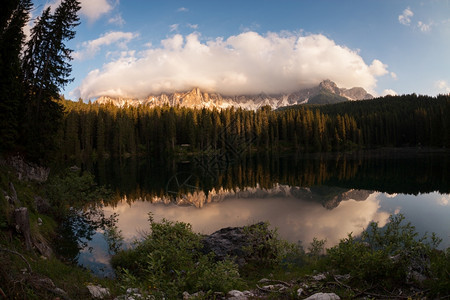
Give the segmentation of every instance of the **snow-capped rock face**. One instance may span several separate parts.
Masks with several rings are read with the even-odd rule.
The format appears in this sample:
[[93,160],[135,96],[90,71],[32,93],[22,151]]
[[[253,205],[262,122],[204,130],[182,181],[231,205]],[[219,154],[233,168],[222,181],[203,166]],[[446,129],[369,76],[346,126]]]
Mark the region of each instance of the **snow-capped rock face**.
[[310,99],[320,94],[340,96],[349,100],[362,100],[374,98],[373,96],[367,93],[363,88],[357,87],[349,89],[340,88],[333,82],[329,80],[324,80],[316,87],[301,90],[287,94],[269,95],[262,93],[258,95],[248,95],[228,96],[215,93],[202,92],[199,88],[195,88],[187,92],[177,92],[168,94],[152,95],[144,99],[118,98],[113,98],[105,96],[99,97],[95,102],[99,104],[113,104],[120,107],[129,105],[134,106],[142,105],[155,106],[160,106],[164,105],[185,107],[198,108],[216,108],[221,109],[231,107],[240,107],[246,109],[254,110],[267,105],[274,109],[285,106],[309,103],[314,104]]

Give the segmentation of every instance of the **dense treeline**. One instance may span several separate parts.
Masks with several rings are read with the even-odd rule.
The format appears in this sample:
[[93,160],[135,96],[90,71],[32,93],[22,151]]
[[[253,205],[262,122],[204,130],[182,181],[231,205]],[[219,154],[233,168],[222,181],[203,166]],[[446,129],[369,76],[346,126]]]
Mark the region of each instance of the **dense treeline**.
[[66,111],[63,127],[59,136],[62,158],[115,156],[120,157],[138,155],[156,157],[165,157],[183,152],[196,153],[229,153],[237,155],[247,149],[265,150],[275,152],[285,151],[322,152],[381,147],[423,146],[438,147],[450,147],[450,96],[429,97],[413,95],[386,97],[368,101],[349,102],[323,106],[301,106],[275,111],[266,106],[256,111],[230,108],[222,110],[192,109],[181,107],[168,107],[130,106],[122,108],[112,105],[98,105],[89,103],[64,101]]

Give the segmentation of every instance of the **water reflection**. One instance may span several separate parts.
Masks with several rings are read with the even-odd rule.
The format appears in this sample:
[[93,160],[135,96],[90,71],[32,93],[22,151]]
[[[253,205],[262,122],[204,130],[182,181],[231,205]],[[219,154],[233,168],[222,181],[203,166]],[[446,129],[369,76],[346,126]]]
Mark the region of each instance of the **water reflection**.
[[[327,240],[327,247],[331,247],[350,232],[358,236],[372,220],[384,227],[390,214],[402,212],[416,227],[419,233],[434,232],[444,240],[440,248],[450,247],[450,172],[450,156],[445,153],[387,153],[378,152],[302,157],[288,156],[284,157],[256,156],[243,157],[239,162],[206,173],[193,162],[181,162],[171,161],[160,164],[146,160],[131,160],[121,163],[113,160],[87,164],[82,166],[96,174],[100,184],[108,185],[117,191],[117,196],[102,209],[106,217],[118,215],[115,225],[122,233],[126,246],[148,229],[148,212],[152,213],[157,220],[163,218],[191,223],[195,232],[209,234],[223,227],[248,225],[260,221],[267,221],[277,228],[281,237],[294,242],[301,241],[305,247],[315,238]],[[108,262],[110,255],[103,229],[99,229],[79,254],[77,262],[101,274],[113,274]]]
[[[387,224],[390,214],[400,212],[413,222],[420,234],[434,232],[444,239],[441,248],[450,247],[450,204],[450,196],[437,193],[424,194],[417,196],[401,194],[396,195],[362,190],[349,190],[336,194],[336,188],[328,187],[320,187],[320,194],[312,189],[277,185],[273,190],[251,188],[235,191],[224,190],[209,197],[198,195],[191,195],[191,206],[184,202],[179,206],[167,198],[151,201],[140,200],[132,201],[125,198],[114,206],[106,206],[104,210],[105,216],[119,215],[117,225],[124,238],[125,245],[129,245],[135,240],[140,238],[148,229],[148,213],[151,212],[156,220],[166,219],[191,223],[194,231],[204,234],[209,234],[224,227],[249,225],[261,221],[268,221],[272,226],[277,228],[281,237],[292,242],[300,242],[306,247],[315,237],[327,240],[327,248],[335,245],[351,231],[356,237],[373,221],[378,222],[381,227]],[[81,253],[79,262],[101,275],[112,274],[108,261],[110,256],[101,244],[101,231],[89,246],[98,249],[89,255],[85,252]],[[324,190],[334,191],[334,195],[324,194]],[[329,203],[333,203],[333,207],[327,207]],[[208,198],[212,201],[204,201]]]
[[82,165],[83,169],[93,172],[100,184],[110,186],[122,196],[134,199],[164,195],[171,191],[190,192],[194,190],[202,190],[205,194],[212,190],[254,187],[258,185],[262,188],[270,189],[276,184],[304,187],[308,187],[325,185],[353,189],[375,190],[392,194],[396,193],[413,194],[436,192],[450,194],[450,154],[446,152],[431,153],[418,151],[394,151],[380,150],[345,154],[335,154],[291,156],[273,156],[262,154],[242,157],[239,161],[206,171],[203,165],[199,165],[195,160],[183,162],[172,160],[163,163],[145,159],[111,160],[103,160],[95,162],[87,162]]
[[[130,205],[125,200],[114,207],[105,207],[105,215],[116,213],[120,215],[118,225],[128,242],[137,237],[137,233],[144,231],[148,228],[147,213],[151,211],[156,219],[164,218],[191,223],[195,231],[205,234],[209,234],[221,228],[231,226],[242,226],[261,221],[269,221],[271,225],[278,228],[281,236],[293,242],[301,241],[305,244],[309,244],[314,237],[328,240],[328,245],[334,245],[349,232],[361,233],[372,220],[379,221],[383,227],[389,216],[388,212],[379,211],[380,205],[378,200],[368,191],[350,190],[332,197],[328,195],[321,198],[319,194],[305,188],[279,186],[270,190],[251,188],[235,191],[223,191],[216,193],[210,193],[208,197],[201,193],[192,195],[183,200],[190,199],[193,205],[178,205],[171,202],[158,203],[139,200]],[[327,208],[325,204],[330,203],[330,198],[333,203],[333,209]],[[338,199],[339,203],[334,202]]]

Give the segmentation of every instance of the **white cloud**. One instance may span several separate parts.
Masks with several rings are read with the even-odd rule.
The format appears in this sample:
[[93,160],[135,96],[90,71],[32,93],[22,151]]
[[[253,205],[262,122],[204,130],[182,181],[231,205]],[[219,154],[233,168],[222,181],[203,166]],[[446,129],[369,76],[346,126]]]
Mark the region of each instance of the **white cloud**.
[[448,206],[450,202],[450,195],[441,195],[443,196],[439,199],[438,200],[438,204],[442,206]]
[[188,27],[192,29],[198,29],[198,24],[192,24],[188,23],[187,26]]
[[176,11],[181,12],[188,12],[189,10],[190,9],[183,7],[181,7]]
[[83,50],[75,52],[73,54],[74,59],[81,60],[88,58],[92,58],[98,52],[99,52],[102,46],[107,46],[113,44],[117,44],[119,48],[125,49],[128,42],[138,36],[137,34],[128,32],[123,32],[117,31],[119,32],[110,32],[103,35],[97,39],[89,41],[83,42],[82,46]]
[[388,73],[387,69],[387,65],[376,59],[375,58],[369,68],[371,73],[375,76],[382,76]]
[[427,32],[431,31],[432,24],[431,22],[427,24],[424,23],[420,21],[418,23],[418,28],[423,32]]
[[[385,89],[382,94],[382,96],[390,95],[394,96],[399,94],[395,91],[391,89]],[[385,196],[390,198],[396,196],[398,194],[392,194],[395,195],[393,196],[387,195]]]
[[439,90],[440,92],[449,93],[450,93],[450,86],[447,81],[443,80],[440,80],[436,82],[435,85]]
[[398,19],[400,23],[404,25],[409,26],[411,22],[411,17],[415,16],[414,15],[414,14],[408,6],[403,12],[402,14],[398,16]]
[[391,78],[395,80],[399,79],[398,78],[397,74],[393,72],[390,72]]
[[110,24],[114,24],[121,27],[126,23],[124,19],[122,18],[121,14],[118,14],[114,16],[109,19],[108,22]]
[[[114,7],[106,0],[80,0],[81,4],[80,14],[84,15],[88,18],[89,22],[93,22],[103,15],[111,11]],[[50,5],[53,9],[60,5],[62,0],[55,0],[45,5],[44,9]]]
[[208,91],[213,91],[226,95],[267,93],[271,94],[296,91],[300,89],[313,86],[325,79],[333,80],[341,87],[351,88],[358,85],[373,93],[378,77],[388,73],[387,66],[378,60],[374,60],[370,65],[366,64],[358,52],[337,44],[332,40],[320,34],[302,35],[283,32],[282,34],[270,33],[263,35],[253,32],[246,32],[238,35],[201,42],[199,33],[193,33],[187,36],[177,35],[162,41],[160,47],[152,47],[136,56],[125,56],[104,65],[102,69],[96,69],[89,73],[77,90],[84,99],[90,99],[102,96],[117,96],[142,98],[163,92],[185,91],[195,87]]
[[106,0],[81,0],[81,8],[80,12],[87,17],[90,22],[94,22],[96,20],[101,16],[109,12],[113,9],[113,6]]
[[170,25],[170,32],[173,32],[178,30],[179,24],[174,24]]

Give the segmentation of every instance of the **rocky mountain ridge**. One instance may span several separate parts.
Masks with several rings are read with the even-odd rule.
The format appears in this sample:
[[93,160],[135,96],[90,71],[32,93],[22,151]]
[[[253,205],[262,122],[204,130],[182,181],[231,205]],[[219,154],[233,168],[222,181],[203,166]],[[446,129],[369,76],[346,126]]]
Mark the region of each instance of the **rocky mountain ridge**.
[[324,80],[317,86],[312,88],[302,89],[296,92],[285,94],[270,95],[263,93],[256,95],[246,95],[228,96],[215,93],[209,93],[201,91],[198,87],[186,92],[164,93],[157,95],[153,95],[143,99],[121,98],[114,98],[105,96],[99,97],[96,101],[97,104],[113,104],[120,107],[129,105],[134,106],[142,105],[155,106],[162,106],[164,105],[197,108],[217,108],[221,109],[231,107],[239,107],[254,110],[268,105],[274,109],[287,106],[302,104],[321,104],[342,102],[345,101],[364,100],[374,98],[361,87],[355,87],[350,89],[340,88],[333,82],[329,80]]

